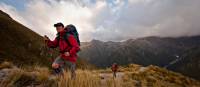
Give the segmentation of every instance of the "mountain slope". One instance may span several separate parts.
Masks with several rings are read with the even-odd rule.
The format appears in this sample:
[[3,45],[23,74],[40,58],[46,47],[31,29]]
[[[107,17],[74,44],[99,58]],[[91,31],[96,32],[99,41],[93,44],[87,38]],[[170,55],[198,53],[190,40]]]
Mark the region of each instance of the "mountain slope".
[[80,54],[82,56],[94,64],[101,67],[106,67],[111,65],[112,63],[117,62],[118,64],[125,65],[131,63],[135,63],[143,65],[149,65],[151,64],[160,66],[164,66],[168,64],[171,61],[175,59],[179,56],[183,55],[185,51],[200,44],[200,36],[191,36],[193,37],[188,37],[170,38],[150,37],[146,37],[133,40],[133,39],[128,40],[123,42],[104,42],[96,40],[92,40],[91,42],[84,46],[82,46],[82,50]]
[[[99,67],[107,67],[111,66],[111,64],[115,62],[121,65],[126,65],[132,63],[134,63],[146,66],[151,65],[156,65],[162,67],[166,66],[177,61],[179,63],[167,68],[184,74],[185,75],[193,77],[197,79],[199,79],[200,78],[200,74],[198,73],[200,69],[199,64],[200,59],[199,56],[200,52],[198,47],[200,43],[200,36],[191,36],[189,37],[183,37],[171,38],[151,37],[147,37],[135,39],[136,40],[132,39],[122,42],[103,42],[98,40],[94,40],[90,42],[85,43],[82,47],[82,52],[81,50],[80,55],[91,63],[96,65]],[[187,59],[185,60],[176,61],[180,59]],[[180,61],[181,64],[179,64]]]
[[27,64],[29,65],[38,63],[41,64],[46,64],[49,62],[43,62],[47,60],[47,57],[40,55],[41,50],[40,52],[42,45],[43,47],[43,41],[41,36],[40,36],[36,33],[19,23],[14,20],[8,15],[5,13],[1,11],[0,12],[0,50],[0,60],[1,62],[6,60],[7,61],[11,61],[19,65]]
[[168,67],[168,69],[170,69],[174,71],[183,73],[185,75],[195,78],[200,80],[200,73],[199,75],[200,67],[200,46],[196,46],[198,47],[194,47],[186,51],[184,55],[183,55],[181,60],[174,64]]

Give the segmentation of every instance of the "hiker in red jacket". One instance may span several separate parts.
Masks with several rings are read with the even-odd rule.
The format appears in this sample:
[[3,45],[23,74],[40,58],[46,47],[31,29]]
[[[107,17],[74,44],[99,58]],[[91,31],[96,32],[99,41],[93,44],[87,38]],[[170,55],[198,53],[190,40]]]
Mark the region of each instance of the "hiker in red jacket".
[[[57,32],[57,36],[52,42],[45,34],[45,37],[44,38],[47,43],[47,46],[51,48],[54,48],[59,47],[60,53],[60,54],[54,61],[52,65],[52,68],[54,68],[56,73],[62,73],[65,68],[66,68],[70,69],[71,73],[71,77],[74,78],[75,76],[75,69],[77,57],[77,54],[76,53],[80,50],[79,45],[79,44],[74,36],[74,35],[67,33],[68,31],[69,30],[65,29],[63,24],[61,23],[56,23],[58,24],[54,24],[54,26],[56,29],[58,33]],[[65,40],[66,39],[68,40]]]
[[118,67],[117,63],[114,63],[111,68],[113,73],[113,77],[116,78],[116,74],[118,69]]

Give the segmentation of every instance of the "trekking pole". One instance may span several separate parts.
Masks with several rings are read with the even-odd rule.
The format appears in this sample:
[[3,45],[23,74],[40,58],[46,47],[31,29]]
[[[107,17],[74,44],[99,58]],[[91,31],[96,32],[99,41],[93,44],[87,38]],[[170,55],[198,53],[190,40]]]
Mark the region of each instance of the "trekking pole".
[[47,51],[46,54],[50,59],[51,63],[53,59],[53,57],[51,47],[50,49],[47,45],[47,41],[44,41],[45,45],[44,46],[45,50]]
[[[53,48],[49,48],[47,45],[47,41],[44,41],[45,45],[44,47],[47,52],[46,52],[48,57],[50,58],[51,64],[52,64],[54,60],[53,55],[53,51],[54,49]],[[61,72],[60,68],[56,68],[58,69],[53,69],[56,74],[60,73]]]

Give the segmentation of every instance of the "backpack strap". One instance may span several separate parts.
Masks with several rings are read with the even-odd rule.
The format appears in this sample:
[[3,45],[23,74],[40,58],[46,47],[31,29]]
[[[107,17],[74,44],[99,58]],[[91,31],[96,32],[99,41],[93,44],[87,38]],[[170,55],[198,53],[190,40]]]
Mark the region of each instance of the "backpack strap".
[[64,39],[70,47],[71,46],[72,46],[69,41],[68,38],[70,34],[67,32],[66,31],[66,35],[65,33],[63,37]]
[[[68,42],[68,37],[70,34],[66,32],[63,36],[63,38],[67,43],[70,47],[71,45],[69,41]],[[58,33],[56,38],[58,41],[59,43],[60,38],[60,34]]]

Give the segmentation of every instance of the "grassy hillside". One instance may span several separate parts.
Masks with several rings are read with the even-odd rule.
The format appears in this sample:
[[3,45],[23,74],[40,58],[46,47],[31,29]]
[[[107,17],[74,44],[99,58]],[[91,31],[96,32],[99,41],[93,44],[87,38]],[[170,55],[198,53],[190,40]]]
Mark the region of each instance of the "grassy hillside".
[[139,65],[133,64],[128,65],[130,66],[124,67],[120,67],[119,70],[120,72],[117,73],[117,78],[113,79],[111,71],[110,69],[102,70],[86,70],[78,69],[76,72],[77,74],[75,79],[71,79],[70,76],[70,72],[65,72],[63,76],[62,77],[58,76],[52,76],[50,73],[49,69],[45,67],[33,66],[31,68],[18,68],[13,66],[12,64],[3,62],[5,63],[1,64],[0,65],[0,73],[1,71],[0,77],[1,77],[0,81],[0,85],[6,87],[59,87],[200,87],[200,82],[191,78],[184,76],[181,74],[170,71],[167,70],[156,66],[152,66],[144,67]]
[[7,61],[11,61],[16,64],[19,65],[29,65],[38,63],[41,64],[48,64],[47,60],[48,60],[47,56],[41,55],[40,55],[43,45],[43,40],[41,36],[40,36],[36,33],[19,23],[14,20],[8,15],[5,13],[1,11],[0,12],[0,60],[1,62],[6,60]]

